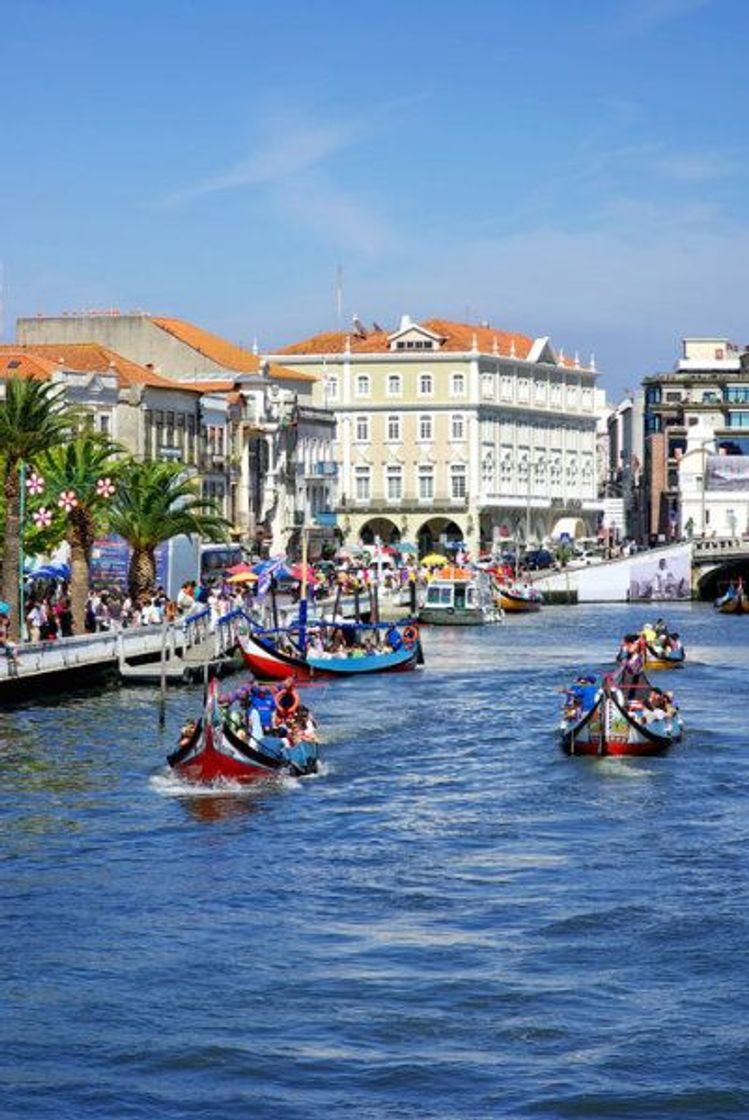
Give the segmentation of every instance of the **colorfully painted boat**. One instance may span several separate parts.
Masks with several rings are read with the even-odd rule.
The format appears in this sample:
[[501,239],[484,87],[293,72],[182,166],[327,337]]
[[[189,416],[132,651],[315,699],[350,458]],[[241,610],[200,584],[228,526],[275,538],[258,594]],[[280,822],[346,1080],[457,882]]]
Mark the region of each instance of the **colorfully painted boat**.
[[301,776],[316,772],[318,765],[317,743],[302,742],[286,747],[279,736],[265,735],[260,739],[241,737],[224,717],[218,697],[218,687],[215,680],[209,683],[203,714],[189,740],[168,756],[168,764],[179,777],[191,783],[208,784],[227,781],[243,784],[286,776]]
[[662,754],[682,737],[682,722],[669,694],[653,687],[642,672],[634,677],[622,670],[615,674],[609,674],[599,682],[579,682],[569,690],[559,729],[562,749],[569,755],[614,756],[646,756]]
[[739,586],[731,585],[724,594],[714,602],[714,608],[724,614],[749,614],[749,595],[744,591],[743,587],[740,583]]
[[310,623],[310,634],[316,630],[341,635],[338,650],[319,652],[319,645],[307,644],[304,655],[299,645],[299,631],[295,628],[283,630],[254,630],[239,638],[239,647],[246,666],[261,680],[279,680],[293,675],[299,680],[412,670],[424,662],[418,626],[410,621],[389,624],[339,623]]
[[510,584],[512,585],[498,585],[496,595],[496,600],[503,610],[508,613],[528,613],[540,611],[543,601],[543,596],[538,590],[528,585]]
[[466,568],[444,567],[428,584],[424,603],[419,612],[419,621],[433,625],[480,625],[493,620],[495,613],[489,580],[485,573],[474,573]]

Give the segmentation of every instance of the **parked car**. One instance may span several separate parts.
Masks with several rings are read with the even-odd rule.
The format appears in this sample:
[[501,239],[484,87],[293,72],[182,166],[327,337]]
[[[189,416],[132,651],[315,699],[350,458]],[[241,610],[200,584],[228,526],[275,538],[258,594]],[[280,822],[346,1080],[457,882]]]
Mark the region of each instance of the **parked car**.
[[523,566],[529,570],[541,570],[554,567],[555,563],[554,555],[547,549],[541,548],[527,551],[523,557]]

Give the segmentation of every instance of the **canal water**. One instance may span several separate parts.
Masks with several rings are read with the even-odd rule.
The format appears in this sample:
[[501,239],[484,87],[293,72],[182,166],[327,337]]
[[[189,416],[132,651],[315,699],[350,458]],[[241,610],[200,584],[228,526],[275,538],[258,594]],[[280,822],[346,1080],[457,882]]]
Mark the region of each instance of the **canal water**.
[[561,690],[579,668],[609,666],[621,634],[647,620],[648,610],[623,606],[554,608],[498,626],[427,633],[425,672],[314,686],[305,694],[325,728],[325,771],[320,777],[252,792],[189,793],[165,774],[162,762],[184,717],[197,712],[198,689],[169,693],[166,732],[159,734],[153,691],[126,688],[3,713],[0,734],[2,937],[0,1044],[0,1113],[3,1118],[135,1120],[259,1120],[461,1118],[744,1118],[749,1114],[747,1021],[749,840],[749,619],[721,617],[697,603],[668,607],[668,617],[687,645],[687,667],[659,677],[677,692],[687,728],[684,742],[664,758],[614,761],[564,757],[554,740]]

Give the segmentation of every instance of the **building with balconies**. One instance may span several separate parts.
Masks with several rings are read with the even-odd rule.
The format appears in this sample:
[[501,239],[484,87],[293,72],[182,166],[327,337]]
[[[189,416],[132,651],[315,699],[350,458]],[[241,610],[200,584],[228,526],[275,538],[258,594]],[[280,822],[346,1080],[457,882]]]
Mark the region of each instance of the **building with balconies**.
[[724,338],[687,338],[682,341],[682,354],[672,371],[654,374],[643,379],[645,402],[645,443],[643,499],[649,514],[647,528],[651,539],[668,540],[683,534],[686,521],[680,503],[679,464],[687,449],[690,428],[705,426],[713,435],[716,453],[733,456],[749,454],[749,353]]
[[548,338],[531,338],[494,329],[439,320],[416,323],[405,315],[395,331],[365,330],[357,319],[352,333],[322,334],[280,350],[270,358],[296,370],[315,373],[315,399],[337,415],[337,458],[340,463],[338,521],[344,540],[368,542],[377,537],[386,542],[410,539],[424,552],[452,540],[465,540],[474,553],[504,541],[541,541],[563,525],[586,535],[594,534],[599,508],[595,475],[596,373],[594,362],[586,366],[554,349]]

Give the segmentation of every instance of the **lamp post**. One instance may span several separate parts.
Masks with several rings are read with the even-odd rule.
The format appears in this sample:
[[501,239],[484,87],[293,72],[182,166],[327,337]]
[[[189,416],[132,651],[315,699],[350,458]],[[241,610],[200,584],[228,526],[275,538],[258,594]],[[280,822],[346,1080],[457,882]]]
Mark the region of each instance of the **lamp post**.
[[27,636],[25,612],[25,595],[24,576],[25,558],[24,541],[26,506],[26,462],[21,461],[19,469],[20,490],[19,499],[19,516],[18,575],[19,638],[24,642]]

